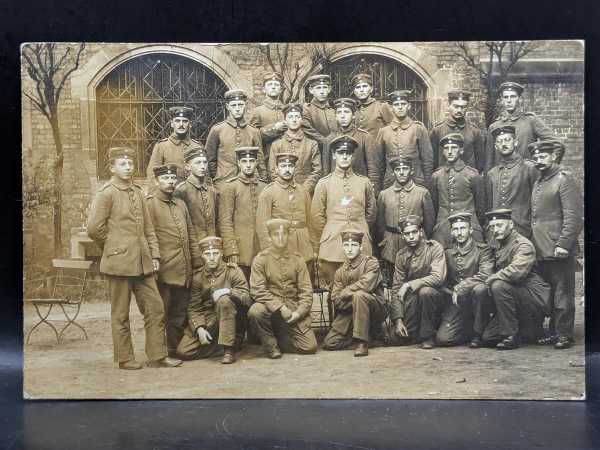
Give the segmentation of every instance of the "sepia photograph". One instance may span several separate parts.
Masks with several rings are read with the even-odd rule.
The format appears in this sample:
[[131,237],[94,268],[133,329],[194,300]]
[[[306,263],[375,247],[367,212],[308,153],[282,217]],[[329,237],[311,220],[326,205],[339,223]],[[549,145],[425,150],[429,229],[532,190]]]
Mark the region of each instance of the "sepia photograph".
[[23,263],[23,398],[28,399],[424,399],[585,400],[584,271],[584,40],[536,40],[514,41],[243,43],[153,43],[33,42],[21,44]]

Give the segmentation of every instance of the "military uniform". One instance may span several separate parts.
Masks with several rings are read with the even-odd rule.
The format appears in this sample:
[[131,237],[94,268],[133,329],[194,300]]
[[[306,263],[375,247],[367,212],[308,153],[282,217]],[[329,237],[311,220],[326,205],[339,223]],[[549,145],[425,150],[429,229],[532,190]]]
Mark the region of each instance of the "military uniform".
[[[336,121],[335,112],[328,101],[321,102],[314,98],[310,102],[303,105],[302,112],[302,126],[305,133],[312,139],[317,141],[321,152],[323,151],[323,146],[327,137],[336,130],[337,126]],[[329,75],[320,74],[311,76],[307,80],[309,86],[324,85],[331,85],[331,79]]]
[[284,106],[280,100],[273,100],[269,98],[265,98],[262,105],[259,106],[250,113],[248,122],[254,127],[259,130],[264,148],[265,161],[267,165],[270,155],[270,150],[272,143],[283,136],[284,131],[278,131],[273,125],[284,120],[284,114],[282,110]]
[[174,196],[184,201],[190,214],[191,219],[195,229],[196,236],[198,241],[208,236],[216,235],[216,229],[218,213],[219,197],[218,191],[210,184],[206,180],[202,182],[192,174],[186,180],[177,187]]
[[[99,271],[106,275],[111,305],[111,324],[114,353],[114,360],[123,363],[134,360],[134,355],[129,322],[129,315],[131,296],[133,291],[138,306],[144,317],[145,338],[145,351],[150,361],[157,361],[167,357],[164,320],[164,307],[154,277],[153,259],[159,259],[160,255],[158,243],[150,215],[142,194],[142,187],[135,183],[128,183],[114,176],[98,192],[92,205],[87,226],[87,233],[103,250]],[[133,150],[111,149],[110,153],[115,157],[127,153],[131,159],[136,155]]]
[[[388,103],[377,100],[371,97],[363,100],[357,99],[357,109],[355,113],[354,119],[356,126],[367,131],[374,140],[377,136],[379,130],[392,122],[394,115]],[[360,83],[368,83],[372,88],[373,84],[372,76],[365,73],[360,73],[353,76],[351,80],[352,87],[355,88]]]
[[440,167],[446,164],[446,161],[439,143],[441,138],[452,133],[459,133],[463,136],[464,142],[462,160],[469,166],[474,168],[482,174],[486,168],[485,147],[485,137],[481,130],[470,122],[466,120],[459,122],[450,117],[434,126],[430,133],[430,138],[433,154],[435,167]]

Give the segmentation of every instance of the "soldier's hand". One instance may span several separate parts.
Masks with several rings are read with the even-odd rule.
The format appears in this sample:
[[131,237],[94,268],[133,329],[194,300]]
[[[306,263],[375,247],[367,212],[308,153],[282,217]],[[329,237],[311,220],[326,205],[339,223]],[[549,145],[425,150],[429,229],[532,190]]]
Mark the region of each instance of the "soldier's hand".
[[293,314],[292,313],[287,306],[283,305],[279,310],[282,317],[286,322],[291,318]]
[[285,132],[288,128],[288,126],[286,122],[282,121],[275,123],[274,127],[276,131],[281,132]]
[[154,272],[158,272],[160,268],[160,264],[159,259],[153,259],[153,268]]
[[491,287],[492,282],[498,279],[493,275],[491,275],[485,280],[485,284],[489,287]]
[[569,255],[569,251],[561,247],[556,247],[554,250],[554,257],[560,259],[567,258]]
[[296,322],[299,318],[300,316],[298,315],[300,314],[295,311],[291,314],[290,318],[285,321],[290,324]]
[[238,265],[239,263],[239,255],[235,254],[237,255],[232,255],[228,257],[228,262],[233,264]]
[[408,283],[404,283],[399,290],[398,295],[400,300],[404,300],[404,298],[406,294],[409,290],[410,289],[410,285]]
[[458,306],[458,293],[455,291],[453,291],[452,296],[452,303],[453,305]]
[[394,329],[395,334],[401,337],[408,337],[408,331],[402,319],[397,319],[395,323],[395,331]]
[[212,341],[212,337],[208,331],[204,328],[202,327],[198,327],[197,332],[198,337],[200,341],[201,345],[208,345]]

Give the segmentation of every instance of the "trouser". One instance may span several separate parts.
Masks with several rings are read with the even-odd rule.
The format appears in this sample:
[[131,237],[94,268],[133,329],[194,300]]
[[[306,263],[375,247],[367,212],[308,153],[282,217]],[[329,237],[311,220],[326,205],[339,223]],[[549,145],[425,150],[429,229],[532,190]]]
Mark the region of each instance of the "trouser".
[[113,341],[114,357],[115,362],[125,362],[135,359],[132,342],[129,318],[131,294],[135,295],[137,305],[144,318],[145,340],[145,351],[149,360],[159,360],[167,356],[164,315],[164,305],[158,290],[155,279],[152,275],[133,277],[106,275],[111,303],[111,325]]
[[159,292],[163,300],[165,313],[165,324],[167,344],[167,348],[169,355],[174,355],[178,345],[182,337],[185,326],[187,310],[190,292],[188,288],[163,283],[159,281],[157,284]]
[[363,291],[355,292],[343,309],[336,307],[336,315],[331,327],[324,340],[323,347],[328,350],[338,350],[349,347],[354,339],[366,342],[370,341],[370,332],[380,329],[380,325],[386,319],[387,311],[383,299],[378,299],[375,295]]
[[576,262],[575,255],[569,255],[568,258],[543,261],[538,262],[538,271],[544,280],[549,283],[551,287],[550,300],[551,313],[550,320],[550,331],[551,335],[555,334],[567,337],[574,340],[575,298],[575,268]]
[[319,259],[318,262],[319,265],[318,272],[319,287],[330,290],[332,286],[334,278],[335,273],[339,267],[344,263],[340,262],[335,262]]
[[216,302],[215,307],[214,314],[208,314],[206,328],[212,338],[211,342],[203,346],[198,338],[196,330],[189,325],[185,329],[184,334],[177,348],[177,354],[183,359],[198,359],[210,357],[218,353],[222,347],[234,347],[237,343],[236,331],[241,319],[246,317],[246,308],[236,299],[228,295],[224,295]]
[[446,294],[444,301],[445,304],[442,312],[441,323],[436,333],[436,341],[439,346],[451,346],[463,344],[471,338],[474,333],[481,336],[490,319],[493,312],[493,301],[485,284],[481,283],[474,286],[468,295],[459,295],[457,301],[457,305],[453,305],[450,294]]
[[284,352],[307,354],[315,353],[317,349],[317,344],[316,337],[313,331],[310,327],[310,321],[305,318],[300,321],[291,324],[287,324],[283,319],[278,311],[272,313],[263,303],[254,303],[249,310],[248,315],[250,326],[259,338],[264,348],[268,351],[270,351],[278,347]]
[[428,339],[433,338],[439,325],[442,311],[445,304],[444,293],[435,288],[429,287],[422,287],[416,292],[409,292],[405,295],[404,302],[404,316],[402,317],[397,301],[393,302],[391,306],[391,317],[393,321],[402,318],[408,332],[408,338],[401,338],[392,333],[390,344],[398,345],[424,341]]

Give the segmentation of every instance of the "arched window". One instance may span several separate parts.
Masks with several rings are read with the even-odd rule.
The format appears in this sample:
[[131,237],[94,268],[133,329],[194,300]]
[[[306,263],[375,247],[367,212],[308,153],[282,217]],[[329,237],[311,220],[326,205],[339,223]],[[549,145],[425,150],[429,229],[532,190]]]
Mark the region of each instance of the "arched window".
[[100,180],[110,178],[108,167],[108,148],[115,146],[129,146],[137,151],[139,164],[135,176],[144,177],[145,169],[155,143],[169,135],[171,131],[168,110],[172,106],[185,105],[194,108],[194,117],[192,121],[191,138],[204,142],[211,126],[224,119],[224,110],[222,104],[223,95],[227,88],[224,82],[207,67],[191,59],[182,56],[164,53],[153,53],[128,60],[111,71],[99,84],[96,89],[97,142],[98,153],[97,167]]

